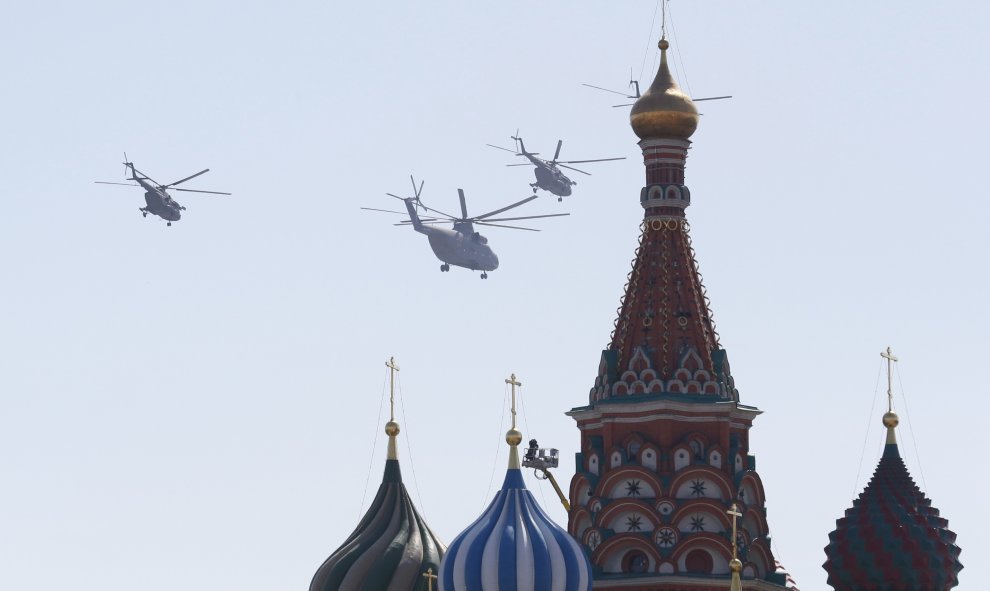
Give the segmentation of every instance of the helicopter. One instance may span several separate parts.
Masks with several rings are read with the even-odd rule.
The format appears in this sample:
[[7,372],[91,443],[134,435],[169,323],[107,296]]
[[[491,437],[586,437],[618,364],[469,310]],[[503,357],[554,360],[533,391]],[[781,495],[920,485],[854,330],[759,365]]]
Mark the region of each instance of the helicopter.
[[[533,231],[537,229],[493,223],[541,218],[568,216],[569,213],[501,218],[492,217],[537,199],[535,195],[481,215],[469,217],[467,213],[466,201],[463,189],[458,189],[461,212],[461,217],[456,217],[425,205],[421,200],[423,181],[417,186],[411,175],[414,197],[401,197],[388,192],[386,195],[404,201],[406,212],[364,207],[360,208],[365,210],[408,215],[409,219],[393,225],[400,226],[411,225],[416,232],[426,235],[436,257],[443,262],[440,266],[441,272],[449,272],[451,265],[481,272],[481,279],[488,279],[488,272],[499,268],[499,259],[488,244],[488,239],[473,228],[478,225]],[[420,217],[419,210],[435,214],[440,217]],[[435,227],[435,225],[452,223],[452,229]]]
[[[631,95],[626,92],[618,91],[589,84],[582,83],[583,86],[611,93],[621,95],[628,99],[638,99],[641,97],[639,81],[632,78],[632,71],[630,75],[629,87],[634,87],[635,94]],[[698,98],[690,98],[694,102],[698,102],[714,100],[720,100],[734,98],[730,95],[721,96]],[[623,103],[625,104],[612,105],[613,108],[632,106],[634,103]]]
[[139,208],[144,218],[150,213],[167,221],[167,226],[171,226],[173,221],[178,221],[181,217],[181,211],[187,209],[176,201],[168,194],[167,190],[225,195],[231,195],[231,193],[224,192],[175,188],[176,185],[183,183],[206,173],[210,169],[205,169],[186,178],[164,185],[157,182],[135,168],[133,163],[129,161],[124,153],[125,178],[129,168],[130,174],[129,180],[137,181],[135,183],[124,183],[100,181],[94,183],[130,186],[139,186],[145,189],[145,196],[146,206]]
[[[535,194],[539,188],[558,196],[558,201],[562,201],[563,197],[571,195],[571,186],[578,184],[566,176],[559,168],[565,168],[590,176],[590,173],[567,165],[571,164],[621,160],[625,157],[599,159],[568,161],[558,161],[563,140],[558,140],[555,155],[551,161],[536,157],[538,153],[526,151],[523,140],[516,131],[516,135],[510,137],[515,141],[517,150],[515,151],[490,144],[486,144],[494,148],[515,153],[515,155],[526,157],[535,168],[534,173],[537,181],[530,184]],[[530,164],[510,164],[506,166],[527,166]]]

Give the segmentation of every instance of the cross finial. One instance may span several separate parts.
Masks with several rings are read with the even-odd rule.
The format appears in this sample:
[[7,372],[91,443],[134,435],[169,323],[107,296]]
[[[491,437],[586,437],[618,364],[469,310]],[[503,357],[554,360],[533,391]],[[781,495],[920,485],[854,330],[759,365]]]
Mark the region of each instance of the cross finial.
[[395,400],[394,398],[395,374],[400,370],[399,366],[395,363],[394,357],[391,357],[385,364],[390,370],[390,419],[393,423],[395,419],[394,410],[394,404]]
[[509,378],[505,379],[505,383],[512,385],[511,421],[512,429],[516,429],[516,386],[522,387],[522,383],[517,380],[516,376],[513,372]]
[[737,519],[743,515],[738,510],[738,505],[734,503],[726,513],[732,517],[733,530],[732,535],[732,541],[733,559],[737,559]]
[[892,349],[888,346],[885,352],[881,352],[881,356],[887,360],[887,368],[888,386],[887,390],[888,402],[888,412],[893,412],[892,403],[893,399],[892,390],[892,364],[898,361],[898,358],[892,354]]
[[437,580],[438,576],[433,573],[432,566],[426,572],[422,574],[423,578],[427,579],[428,583],[428,591],[432,591],[433,581]]

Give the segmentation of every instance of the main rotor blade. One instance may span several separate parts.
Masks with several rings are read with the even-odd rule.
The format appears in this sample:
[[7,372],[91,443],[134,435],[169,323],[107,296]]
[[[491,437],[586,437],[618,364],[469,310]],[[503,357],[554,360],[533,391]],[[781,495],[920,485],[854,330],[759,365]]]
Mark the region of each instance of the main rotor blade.
[[522,155],[517,152],[517,151],[498,146],[490,144],[485,144],[490,147],[491,147],[505,151],[510,152],[517,155]]
[[[613,108],[625,107],[634,105],[631,103],[627,104],[612,105]],[[630,98],[632,98],[631,96]]]
[[489,222],[476,222],[477,224],[487,226],[514,229],[524,230],[538,232],[542,230],[537,229],[522,227],[505,225],[488,223]]
[[571,170],[590,176],[591,176],[591,173],[563,164],[557,162],[557,166]]
[[427,206],[424,204],[420,203],[420,207],[421,207],[425,210],[430,211],[434,213],[439,214],[447,218],[452,221],[458,220],[459,218],[446,213]]
[[558,214],[552,214],[529,216],[516,217],[504,218],[495,218],[487,219],[484,223],[494,222],[511,221],[530,219],[544,218],[555,217],[567,216],[572,215],[569,213],[562,213]]
[[180,191],[185,192],[191,192],[212,194],[221,195],[232,195],[231,193],[227,192],[210,191],[202,190],[194,190],[178,188],[169,188],[168,190]]
[[[440,220],[424,221],[420,220],[423,225],[435,225],[440,224],[451,223],[451,220]],[[401,222],[392,224],[395,226],[408,226],[413,225],[411,221],[405,221]]]
[[142,185],[131,183],[108,182],[102,181],[94,181],[94,183],[101,184],[109,184],[114,185],[131,186],[139,187]]
[[163,186],[162,188],[166,189],[185,182],[208,172],[211,169],[205,169],[201,171],[190,176],[175,182]]
[[533,164],[529,162],[525,163],[520,163],[512,164],[508,164],[505,166],[533,166]]
[[558,142],[556,149],[555,154],[552,161],[557,162],[562,145],[562,139],[559,139]]
[[464,193],[462,189],[458,188],[458,193],[462,217],[461,219],[467,219],[468,217],[466,206],[466,202]]
[[373,211],[390,213],[402,215],[406,215],[406,212],[402,212],[390,210],[381,209],[364,207],[360,207],[359,209]]
[[557,163],[569,164],[582,163],[601,162],[606,161],[613,161],[627,159],[624,157],[615,157],[617,158],[594,159],[588,160],[566,161],[561,161]]
[[581,85],[588,87],[597,89],[616,94],[621,95],[627,98],[634,98],[629,96],[626,92],[620,92],[605,88],[584,83]]
[[711,97],[701,98],[692,98],[691,100],[695,102],[705,101],[712,100],[717,100],[728,99],[732,98],[732,95],[728,95],[724,96]]
[[487,213],[476,217],[471,219],[476,220],[483,220],[487,218],[522,205],[535,199],[539,196],[533,195],[524,199],[512,204],[507,206]]

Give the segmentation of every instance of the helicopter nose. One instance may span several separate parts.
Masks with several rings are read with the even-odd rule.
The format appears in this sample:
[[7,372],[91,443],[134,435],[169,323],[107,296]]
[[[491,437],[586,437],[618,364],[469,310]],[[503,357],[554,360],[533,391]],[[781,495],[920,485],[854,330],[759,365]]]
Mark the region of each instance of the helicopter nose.
[[493,262],[492,269],[494,270],[498,268],[499,264],[498,257],[493,252],[492,254],[492,258]]

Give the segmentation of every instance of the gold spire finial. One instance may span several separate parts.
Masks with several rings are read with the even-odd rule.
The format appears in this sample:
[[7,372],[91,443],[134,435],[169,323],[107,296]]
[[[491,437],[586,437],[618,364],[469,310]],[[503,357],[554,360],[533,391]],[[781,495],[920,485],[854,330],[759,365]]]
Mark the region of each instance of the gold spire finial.
[[516,376],[513,372],[509,378],[505,379],[505,383],[511,385],[511,428],[506,434],[506,441],[510,447],[509,464],[509,469],[517,469],[521,468],[518,453],[518,446],[522,440],[522,433],[516,429],[516,386],[521,387],[522,383],[517,380]]
[[897,414],[893,412],[892,373],[893,363],[898,361],[897,357],[893,355],[891,347],[887,347],[886,351],[880,353],[881,357],[887,360],[887,368],[888,386],[887,390],[888,402],[888,411],[883,416],[883,424],[888,429],[886,441],[887,444],[896,444],[896,438],[894,430],[899,423],[899,418]]
[[664,0],[661,36],[658,46],[661,52],[659,68],[651,85],[634,104],[630,112],[630,123],[637,136],[641,139],[672,139],[687,140],[696,130],[699,120],[699,114],[693,101],[679,88],[670,71],[666,53],[670,45],[666,35],[666,20],[668,8]]
[[390,369],[390,419],[385,428],[385,431],[389,438],[387,455],[387,459],[392,460],[397,460],[397,454],[396,437],[400,431],[399,425],[395,420],[395,374],[400,370],[399,366],[395,363],[394,357],[392,357],[384,364]]
[[738,509],[737,503],[733,503],[731,507],[726,513],[732,517],[732,559],[729,564],[731,572],[731,576],[730,591],[742,591],[740,575],[742,568],[742,562],[738,559],[737,552],[737,518],[742,516]]
[[422,574],[423,578],[427,579],[428,583],[428,591],[432,591],[432,586],[434,581],[438,579],[437,575],[433,573],[432,566],[427,571]]

